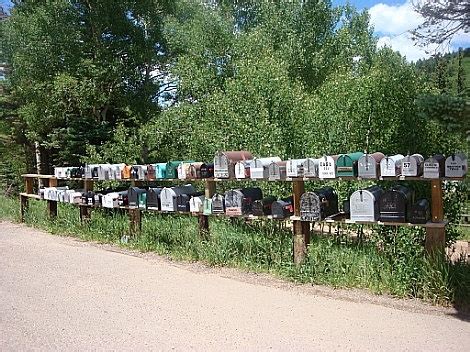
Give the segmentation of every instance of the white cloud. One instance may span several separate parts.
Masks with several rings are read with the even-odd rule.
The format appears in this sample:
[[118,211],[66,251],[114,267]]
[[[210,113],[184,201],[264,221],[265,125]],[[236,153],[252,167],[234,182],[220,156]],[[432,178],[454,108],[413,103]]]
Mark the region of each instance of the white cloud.
[[[435,53],[437,46],[429,46],[425,48],[417,47],[411,39],[409,31],[416,28],[424,21],[422,16],[414,11],[410,0],[406,0],[404,3],[396,5],[389,5],[381,3],[375,5],[369,9],[370,22],[373,27],[376,34],[379,35],[378,47],[388,46],[404,55],[408,61],[416,61],[416,60],[430,57],[430,53]],[[451,48],[438,48],[440,52],[448,51],[452,48],[455,50],[458,46],[466,47],[470,46],[470,33],[464,33],[462,32],[455,35],[451,43]]]
[[434,53],[431,49],[435,50],[437,48],[433,47],[434,48],[428,47],[427,49],[427,53],[425,49],[414,45],[414,43],[408,34],[403,34],[399,36],[383,36],[379,38],[377,45],[380,48],[386,46],[390,47],[394,50],[400,52],[409,61],[416,61],[422,59],[428,58],[432,55],[428,52]]
[[394,6],[381,3],[375,5],[369,9],[370,20],[372,25],[377,33],[398,35],[415,28],[423,22],[423,17],[414,11],[410,1],[406,1],[404,4]]

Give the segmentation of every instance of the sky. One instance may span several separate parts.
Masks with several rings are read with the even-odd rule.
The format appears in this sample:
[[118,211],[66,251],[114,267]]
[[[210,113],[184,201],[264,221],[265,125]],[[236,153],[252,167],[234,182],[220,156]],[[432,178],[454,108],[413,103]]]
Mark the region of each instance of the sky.
[[[378,38],[378,46],[388,46],[404,55],[408,61],[414,61],[430,57],[436,48],[432,47],[422,48],[415,46],[409,35],[408,31],[413,29],[422,23],[423,19],[419,14],[414,11],[410,0],[393,1],[389,0],[349,0],[349,3],[353,5],[358,9],[364,9],[368,10],[370,17],[370,22],[374,29],[374,33]],[[460,47],[466,48],[470,47],[470,33],[458,33],[453,39],[448,47],[439,49],[442,51],[456,51]],[[333,0],[333,5],[342,5],[348,2],[346,0]]]
[[[333,5],[343,5],[348,2],[360,10],[364,9],[368,11],[370,16],[370,21],[378,38],[378,46],[388,46],[404,55],[408,61],[415,61],[419,59],[428,58],[431,54],[425,51],[433,52],[434,48],[430,47],[426,48],[422,48],[415,46],[408,33],[408,31],[417,27],[423,20],[413,9],[411,5],[411,0],[332,0]],[[445,51],[456,51],[460,47],[466,48],[470,47],[470,33],[459,33],[454,38],[451,43],[449,48],[444,48]],[[0,0],[0,4],[8,8],[12,5],[9,0]]]

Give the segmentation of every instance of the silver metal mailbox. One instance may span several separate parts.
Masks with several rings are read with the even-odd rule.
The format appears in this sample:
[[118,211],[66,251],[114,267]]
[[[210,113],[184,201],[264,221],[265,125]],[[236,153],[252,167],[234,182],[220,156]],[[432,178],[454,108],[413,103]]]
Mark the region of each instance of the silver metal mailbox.
[[401,163],[401,174],[402,176],[413,177],[421,176],[423,172],[424,164],[424,159],[422,155],[418,154],[412,154],[414,155],[409,155],[405,156]]
[[93,174],[93,170],[99,166],[98,164],[88,164],[85,166],[85,170],[84,177],[87,179],[92,179],[94,177]]
[[203,211],[203,205],[205,197],[206,196],[200,195],[202,196],[195,196],[191,197],[190,202],[190,212],[193,213],[202,213]]
[[112,178],[112,165],[110,164],[100,164],[98,167],[98,180],[111,180]]
[[323,157],[319,159],[319,166],[318,177],[321,179],[334,179],[336,176],[336,161],[338,157],[337,155],[333,156],[323,156]]
[[247,151],[228,151],[220,152],[220,151],[215,154],[214,161],[214,178],[235,178],[235,165],[238,161],[245,160],[249,160],[254,158],[251,153]]
[[304,166],[306,159],[291,159],[287,161],[286,168],[286,173],[287,177],[295,178],[296,177],[303,177],[304,175]]
[[247,215],[252,213],[253,202],[257,200],[261,200],[263,196],[260,188],[256,187],[250,187],[252,188],[235,189],[226,191],[225,196],[225,211],[226,215],[232,216],[236,216]]
[[379,201],[384,191],[378,186],[373,186],[363,190],[358,190],[353,193],[350,198],[350,216],[351,220],[355,221],[368,222],[373,222],[378,221],[380,216]]
[[444,176],[445,172],[445,157],[442,155],[438,154],[431,157],[425,160],[424,165],[423,177],[429,179],[437,179]]
[[250,178],[250,167],[253,161],[254,160],[241,160],[243,161],[238,161],[235,165],[235,178],[239,179],[243,179]]
[[278,157],[269,157],[265,158],[255,158],[250,165],[250,178],[253,179],[268,179],[269,177],[269,165],[272,163],[280,162],[282,160]]
[[304,174],[304,177],[311,178],[315,178],[319,177],[319,167],[320,159],[307,158],[305,161],[303,170]]
[[398,155],[388,156],[384,157],[380,162],[380,176],[383,177],[395,177],[400,175],[401,171],[401,163],[404,158],[404,156],[400,154],[396,154]]
[[380,173],[380,164],[381,160],[385,157],[383,153],[378,152],[371,154],[365,154],[360,157],[358,161],[358,177],[366,179],[377,179]]
[[282,161],[278,162],[272,162],[268,167],[268,179],[272,181],[277,180],[285,180],[286,178],[286,163],[285,161]]
[[191,185],[186,185],[182,186],[167,188],[168,187],[163,188],[160,194],[161,211],[173,212],[176,211],[177,206],[176,201],[176,197],[181,194],[192,194],[196,193],[196,189]]
[[121,180],[122,178],[122,172],[126,164],[112,164],[110,167],[110,179],[113,180]]
[[448,157],[445,162],[445,177],[464,177],[468,170],[468,161],[466,155],[462,153],[456,153]]

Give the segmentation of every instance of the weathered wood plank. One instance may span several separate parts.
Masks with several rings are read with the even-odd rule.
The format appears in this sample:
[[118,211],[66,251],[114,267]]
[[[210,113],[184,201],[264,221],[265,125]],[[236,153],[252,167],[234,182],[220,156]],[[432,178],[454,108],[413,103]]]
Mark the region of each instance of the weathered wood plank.
[[299,264],[304,261],[307,253],[307,247],[310,241],[310,223],[300,221],[300,200],[302,195],[305,191],[305,186],[303,180],[297,180],[293,182],[293,192],[294,214],[295,217],[299,217],[299,220],[293,220],[293,260],[295,264]]

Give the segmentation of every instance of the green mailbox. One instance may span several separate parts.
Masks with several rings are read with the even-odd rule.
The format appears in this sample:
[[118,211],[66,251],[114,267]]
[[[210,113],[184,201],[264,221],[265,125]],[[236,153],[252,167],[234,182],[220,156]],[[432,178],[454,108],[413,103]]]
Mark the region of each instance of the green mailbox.
[[166,173],[167,163],[156,163],[154,165],[156,177],[158,179],[165,179],[166,177]]
[[212,213],[212,199],[210,198],[204,198],[203,205],[203,215],[211,215]]
[[138,194],[138,207],[141,209],[147,209],[147,192],[143,192]]
[[338,158],[336,162],[336,169],[338,177],[348,177],[346,176],[354,177],[358,177],[358,160],[365,153],[359,152],[352,153],[346,154],[341,154]]
[[178,166],[182,163],[192,163],[195,161],[190,161],[169,161],[166,166],[166,179],[176,179],[178,178],[178,174],[177,169],[178,171]]
[[177,171],[178,165],[183,161],[168,161],[166,165],[166,173],[165,178],[168,179],[173,179],[177,178]]

